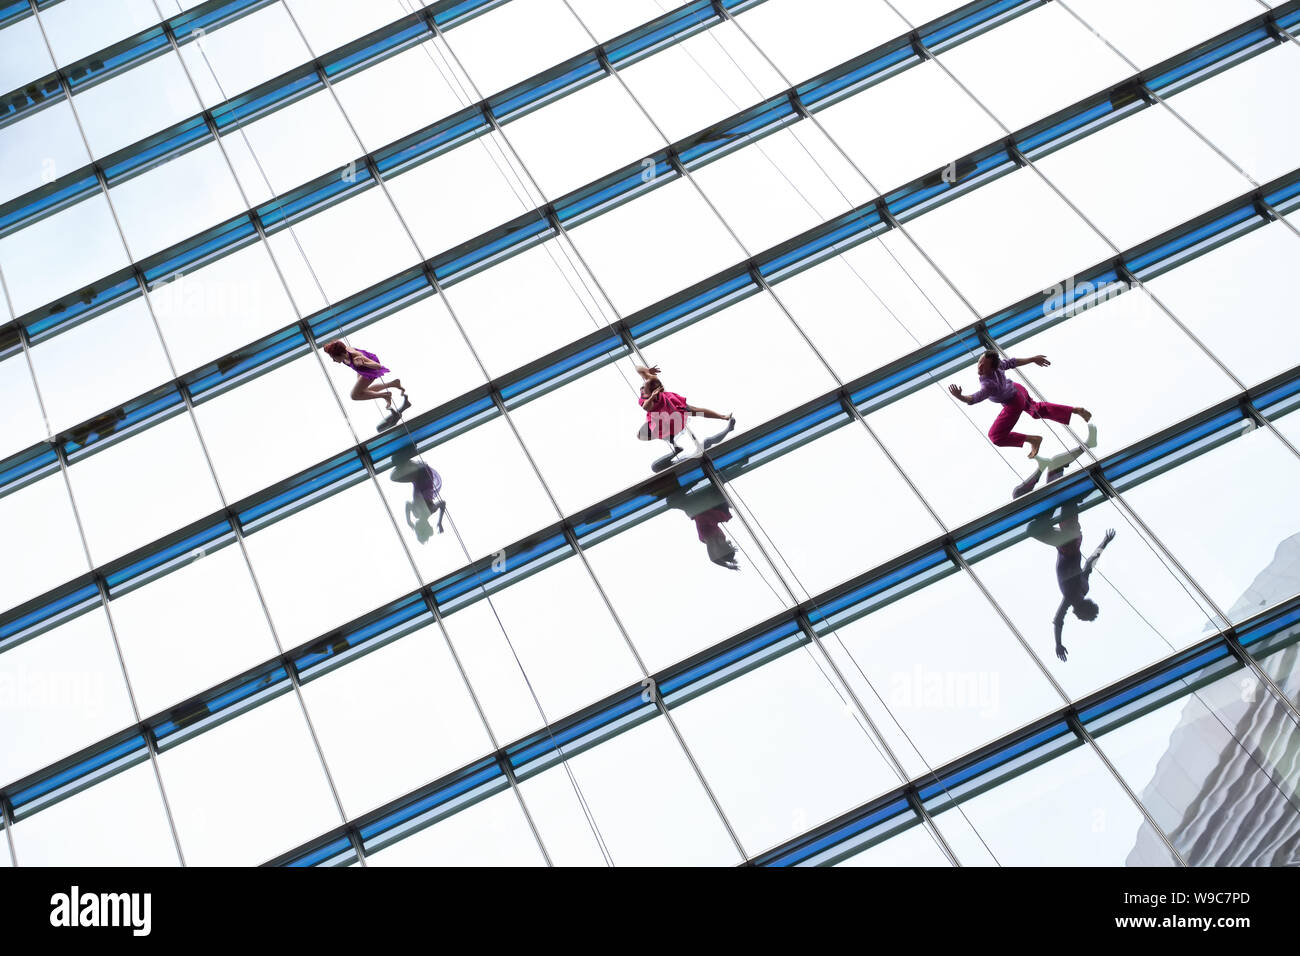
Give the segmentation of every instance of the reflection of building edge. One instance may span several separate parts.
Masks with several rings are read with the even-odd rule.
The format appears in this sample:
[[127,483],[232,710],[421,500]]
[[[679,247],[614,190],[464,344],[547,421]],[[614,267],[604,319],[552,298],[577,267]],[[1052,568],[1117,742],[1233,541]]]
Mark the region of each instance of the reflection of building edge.
[[[1179,823],[1166,832],[1189,866],[1300,866],[1300,813],[1287,796],[1287,782],[1293,782],[1300,771],[1300,738],[1288,714],[1279,705],[1250,707],[1230,729],[1233,739],[1215,758],[1209,740],[1222,741],[1224,729],[1196,698],[1189,698],[1168,745],[1140,799],[1148,807],[1184,808]],[[1273,559],[1227,613],[1235,622],[1300,592],[1300,537],[1299,533],[1281,542]],[[1126,862],[1132,866],[1165,864],[1169,859],[1166,846],[1145,820]],[[1294,672],[1300,664],[1300,643],[1293,642],[1273,654],[1266,668],[1275,678]],[[1276,767],[1283,780],[1281,790],[1264,773],[1260,765]],[[1262,749],[1259,761],[1235,741],[1242,740]]]

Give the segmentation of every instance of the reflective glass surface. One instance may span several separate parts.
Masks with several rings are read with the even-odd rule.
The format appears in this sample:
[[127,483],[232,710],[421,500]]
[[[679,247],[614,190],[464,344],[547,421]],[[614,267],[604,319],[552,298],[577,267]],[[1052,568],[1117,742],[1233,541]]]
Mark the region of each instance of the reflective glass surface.
[[241,6],[195,36],[189,0],[59,0],[0,26],[0,728],[0,862],[8,865],[1059,866],[1293,865],[1300,842],[1295,732],[1300,691],[1300,362],[1292,277],[1300,245],[1300,142],[1289,110],[1300,70],[1293,5],[1228,2],[849,0],[510,0],[477,4],[289,0]]

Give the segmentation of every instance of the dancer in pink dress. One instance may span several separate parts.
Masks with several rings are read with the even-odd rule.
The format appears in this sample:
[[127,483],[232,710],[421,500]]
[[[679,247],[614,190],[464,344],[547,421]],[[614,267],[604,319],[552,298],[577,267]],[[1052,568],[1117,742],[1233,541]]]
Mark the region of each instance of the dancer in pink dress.
[[728,432],[735,426],[734,417],[730,414],[723,414],[704,408],[691,405],[682,395],[667,391],[658,377],[660,370],[659,366],[645,367],[638,366],[637,371],[643,380],[638,402],[646,413],[646,424],[642,426],[638,437],[644,440],[656,438],[668,441],[676,454],[682,451],[675,438],[685,430],[687,418],[693,416],[728,421]]

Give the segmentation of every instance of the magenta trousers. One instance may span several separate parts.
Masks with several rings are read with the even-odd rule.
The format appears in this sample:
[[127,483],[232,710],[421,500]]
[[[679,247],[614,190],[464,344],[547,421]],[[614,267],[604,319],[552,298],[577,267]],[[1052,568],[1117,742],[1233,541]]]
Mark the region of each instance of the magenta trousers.
[[1072,407],[1053,403],[1031,401],[1026,388],[1018,383],[1011,383],[1016,391],[1016,399],[1005,404],[987,433],[993,444],[1000,446],[1019,447],[1028,440],[1028,436],[1011,430],[1015,425],[1023,412],[1036,419],[1046,419],[1068,425],[1072,412]]

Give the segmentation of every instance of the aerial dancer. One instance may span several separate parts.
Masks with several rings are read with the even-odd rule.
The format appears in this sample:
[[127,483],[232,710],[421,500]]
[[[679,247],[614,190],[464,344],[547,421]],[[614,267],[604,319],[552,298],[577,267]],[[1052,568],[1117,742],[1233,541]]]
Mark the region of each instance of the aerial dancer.
[[1062,506],[1060,522],[1054,526],[1049,512],[1030,521],[1027,530],[1030,535],[1057,549],[1056,574],[1062,599],[1053,619],[1056,656],[1063,662],[1067,660],[1067,649],[1062,643],[1062,634],[1066,612],[1072,608],[1076,617],[1085,622],[1095,621],[1099,613],[1097,602],[1087,598],[1092,570],[1105,548],[1116,535],[1113,529],[1107,530],[1101,543],[1085,563],[1081,561],[1082,532],[1078,519],[1077,503],[1072,501]]
[[418,541],[423,545],[434,532],[428,523],[435,509],[438,515],[436,532],[442,534],[446,505],[440,495],[442,480],[439,474],[424,462],[410,460],[415,451],[412,445],[406,445],[393,453],[394,468],[389,480],[413,484],[412,501],[405,504],[405,514],[408,525],[415,531]]
[[[637,371],[643,380],[638,400],[647,417],[638,434],[639,440],[664,439],[673,448],[671,453],[657,460],[652,467],[657,471],[669,466],[673,458],[682,452],[676,437],[685,433],[696,445],[693,455],[718,442],[735,427],[734,416],[691,405],[682,395],[667,391],[658,377],[660,370],[659,366],[646,367],[636,366]],[[687,430],[686,419],[692,416],[728,421],[727,427],[702,445],[694,439]]]
[[969,396],[963,395],[961,387],[955,384],[949,386],[950,394],[969,406],[988,398],[1004,406],[987,433],[993,444],[1006,447],[1020,447],[1027,443],[1030,447],[1028,458],[1037,458],[1042,436],[1021,434],[1011,431],[1023,412],[1036,419],[1046,419],[1068,425],[1072,414],[1080,417],[1086,422],[1091,421],[1092,413],[1081,407],[1071,407],[1048,402],[1032,401],[1025,386],[1008,380],[1004,374],[1005,370],[1029,364],[1047,366],[1051,364],[1043,354],[1024,359],[1000,359],[995,351],[985,351],[976,366],[981,388]]
[[[392,426],[410,405],[406,390],[397,378],[386,385],[378,380],[392,371],[382,365],[375,354],[359,349],[350,348],[340,340],[333,340],[323,345],[323,351],[337,363],[342,363],[357,373],[358,378],[349,396],[355,401],[382,399],[389,413],[377,430],[381,431]],[[402,405],[395,409],[393,405],[391,389],[396,389],[402,393]]]

